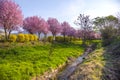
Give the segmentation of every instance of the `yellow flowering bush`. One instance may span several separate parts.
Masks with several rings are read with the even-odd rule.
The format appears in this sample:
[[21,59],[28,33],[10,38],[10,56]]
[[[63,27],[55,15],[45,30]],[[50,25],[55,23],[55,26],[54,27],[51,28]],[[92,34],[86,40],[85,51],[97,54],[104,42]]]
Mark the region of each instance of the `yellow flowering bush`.
[[13,34],[11,35],[10,36],[10,41],[12,42],[16,42],[17,38],[17,36]]
[[29,34],[24,34],[25,40],[26,42],[30,41]]
[[17,35],[17,40],[20,42],[24,42],[25,40],[25,38],[24,34],[21,33]]

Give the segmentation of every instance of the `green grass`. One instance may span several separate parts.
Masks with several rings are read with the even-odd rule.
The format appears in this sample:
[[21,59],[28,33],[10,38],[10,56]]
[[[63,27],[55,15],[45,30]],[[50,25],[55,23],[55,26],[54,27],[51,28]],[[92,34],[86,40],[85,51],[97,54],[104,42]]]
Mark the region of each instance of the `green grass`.
[[43,72],[49,71],[56,68],[60,65],[66,62],[69,56],[70,57],[77,57],[81,55],[83,53],[84,49],[79,43],[71,42],[73,43],[55,43],[53,46],[52,44],[53,50],[51,54],[50,55],[51,44],[49,43],[44,44],[42,43],[37,43],[33,45],[32,45],[29,43],[23,43],[19,44],[17,43],[13,43],[9,44],[9,43],[0,44],[0,76],[0,80],[28,80],[35,76],[40,76],[38,75],[45,73]]
[[112,80],[110,79],[115,80],[120,80],[120,76],[119,78],[120,72],[119,74],[120,68],[120,54],[119,56],[120,50],[120,45],[117,41],[117,43],[114,43],[109,46],[105,47],[100,47],[102,48],[97,49],[93,52],[88,55],[88,57],[86,57],[85,61],[80,65],[78,67],[74,74],[71,76],[69,80],[74,80],[72,79],[77,80]]
[[76,70],[75,74],[72,75],[71,78],[73,77],[75,80],[79,78],[79,80],[101,80],[101,77],[103,73],[102,74],[102,70],[103,70],[106,63],[106,59],[108,59],[103,56],[104,52],[104,48],[101,48],[96,50],[90,54],[89,55],[83,63],[79,66],[78,70]]

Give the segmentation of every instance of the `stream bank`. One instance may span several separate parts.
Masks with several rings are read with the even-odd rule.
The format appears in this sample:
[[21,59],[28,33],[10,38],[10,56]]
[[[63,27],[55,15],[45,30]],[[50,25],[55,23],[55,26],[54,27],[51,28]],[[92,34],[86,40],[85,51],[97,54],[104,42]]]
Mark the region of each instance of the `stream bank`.
[[68,58],[68,61],[67,61],[63,64],[57,67],[59,68],[55,69],[50,69],[50,71],[44,73],[43,75],[34,77],[34,78],[31,79],[34,80],[68,80],[68,77],[76,70],[77,66],[83,62],[85,57],[95,49],[95,45],[91,45],[87,47],[84,52],[82,56],[81,56],[76,59],[72,58]]
[[58,80],[69,80],[67,79],[71,76],[69,75],[72,75],[73,72],[77,69],[78,65],[80,65],[84,60],[87,56],[87,55],[93,51],[94,51],[95,47],[94,43],[93,45],[88,46],[82,56],[78,57],[74,62],[66,67],[65,70],[64,70],[60,73],[58,74],[57,79]]

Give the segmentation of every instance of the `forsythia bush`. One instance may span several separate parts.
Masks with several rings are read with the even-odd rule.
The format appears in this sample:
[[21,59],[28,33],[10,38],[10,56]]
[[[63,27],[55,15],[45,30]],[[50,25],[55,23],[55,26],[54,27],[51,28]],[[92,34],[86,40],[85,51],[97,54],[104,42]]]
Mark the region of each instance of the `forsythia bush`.
[[29,34],[24,34],[25,40],[26,42],[30,41],[30,39]]
[[25,41],[25,37],[24,34],[18,34],[17,39],[19,42],[24,42]]
[[29,34],[29,37],[30,41],[34,41],[34,36],[31,34]]
[[17,38],[17,36],[15,35],[10,35],[10,41],[12,42],[16,42]]
[[27,34],[23,34],[21,33],[17,35],[10,35],[10,40],[11,42],[15,42],[17,40],[19,42],[24,42],[33,41],[37,41],[38,39],[37,35]]
[[35,35],[33,35],[34,37],[34,41],[37,41],[38,39],[39,38]]

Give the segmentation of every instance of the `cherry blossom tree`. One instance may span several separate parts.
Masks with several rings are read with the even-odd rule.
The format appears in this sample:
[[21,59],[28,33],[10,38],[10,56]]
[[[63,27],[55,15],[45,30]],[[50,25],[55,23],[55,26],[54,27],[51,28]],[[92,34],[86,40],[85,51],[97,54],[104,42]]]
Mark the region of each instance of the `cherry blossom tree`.
[[49,27],[50,25],[49,29],[51,32],[53,36],[53,40],[55,40],[57,34],[61,32],[61,26],[57,19],[55,18],[49,18],[48,21]]
[[68,30],[67,36],[68,35],[70,38],[71,41],[72,37],[75,37],[76,33],[76,30],[72,27],[71,26]]
[[41,32],[43,32],[45,37],[46,37],[49,32],[49,26],[48,22],[45,22],[43,31]]
[[24,19],[23,24],[24,27],[22,28],[24,29],[30,33],[30,34],[37,33],[38,29],[37,29],[40,24],[40,20],[38,16],[31,16],[33,17],[28,17]]
[[70,26],[68,22],[64,21],[61,25],[62,29],[61,34],[63,35],[64,39],[65,42],[65,37],[68,33],[70,28]]
[[49,29],[49,24],[42,18],[40,18],[40,23],[38,27],[37,26],[37,30],[39,38],[40,40],[40,36],[42,32],[43,33],[45,37],[46,37],[46,36],[49,31],[48,27]]
[[46,35],[49,31],[48,27],[49,29],[49,25],[43,18],[36,16],[32,16],[34,17],[27,17],[23,22],[24,27],[22,27],[30,33],[33,34],[34,33],[38,33],[39,41],[40,39],[41,32],[42,33],[46,34],[45,35],[46,37]]
[[4,29],[5,35],[6,40],[8,40],[10,35],[12,31],[18,29],[18,26],[19,28],[22,24],[23,18],[22,12],[18,4],[17,4],[11,0],[0,0],[0,27]]
[[82,36],[82,32],[79,28],[76,32],[76,35],[79,39],[79,41]]
[[43,31],[42,31],[44,35],[44,42],[46,42],[47,36],[47,35],[49,32],[49,24],[46,22],[45,22]]

